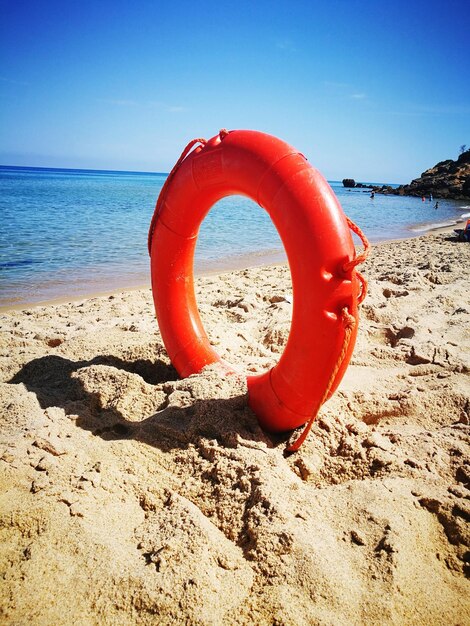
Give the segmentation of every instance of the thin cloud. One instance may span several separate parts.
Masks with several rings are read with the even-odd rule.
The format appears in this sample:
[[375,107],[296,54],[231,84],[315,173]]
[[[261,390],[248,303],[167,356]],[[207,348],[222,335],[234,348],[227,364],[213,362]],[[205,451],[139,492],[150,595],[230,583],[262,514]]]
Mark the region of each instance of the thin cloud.
[[276,47],[281,50],[289,52],[294,52],[297,50],[295,46],[291,40],[287,38],[286,39],[278,40],[276,43]]
[[356,85],[350,83],[337,81],[323,81],[323,86],[327,91],[331,95],[341,99],[366,100],[368,97],[366,93],[361,91]]
[[405,104],[400,108],[399,108],[385,112],[389,115],[417,117],[431,115],[431,116],[444,115],[466,115],[470,114],[470,107],[465,105],[431,105]]
[[0,77],[0,81],[15,85],[26,86],[28,86],[30,83],[24,81],[20,81],[15,79],[11,79],[1,76]]
[[347,83],[332,81],[323,81],[323,85],[328,88],[343,89],[351,89],[351,85]]
[[426,114],[438,115],[443,114],[447,115],[450,114],[470,114],[470,107],[463,105],[454,105],[420,105],[416,107],[416,111]]
[[100,102],[117,106],[130,107],[140,106],[138,102],[134,100],[124,99],[100,99],[99,102]]
[[189,110],[187,107],[179,105],[172,105],[165,102],[159,101],[151,101],[145,104],[150,107],[159,108],[171,113],[178,113],[185,112]]
[[172,105],[159,101],[148,101],[140,102],[136,100],[128,99],[110,98],[106,99],[99,99],[98,102],[120,107],[135,107],[151,109],[154,108],[162,109],[171,113],[180,113],[188,110],[186,107],[178,105]]

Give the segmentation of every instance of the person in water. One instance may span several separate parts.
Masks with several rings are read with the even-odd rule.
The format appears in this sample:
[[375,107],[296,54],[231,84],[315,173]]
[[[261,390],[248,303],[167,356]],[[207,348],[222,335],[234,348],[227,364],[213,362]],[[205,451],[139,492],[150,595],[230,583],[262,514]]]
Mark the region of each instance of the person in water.
[[370,195],[370,198],[373,199],[374,199],[375,195],[375,193],[373,190]]
[[439,203],[437,200],[434,207],[436,209],[438,209]]

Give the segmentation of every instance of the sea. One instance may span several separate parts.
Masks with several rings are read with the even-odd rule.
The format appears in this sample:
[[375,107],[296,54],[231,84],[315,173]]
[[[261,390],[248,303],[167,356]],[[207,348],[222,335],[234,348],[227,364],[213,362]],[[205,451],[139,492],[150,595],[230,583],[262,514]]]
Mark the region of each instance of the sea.
[[[115,290],[147,285],[150,279],[147,235],[156,200],[168,174],[135,172],[0,166],[0,307],[25,306],[60,299],[74,299]],[[213,272],[283,261],[285,257],[280,239],[266,212],[253,202],[243,197],[233,196],[219,201],[211,210],[201,226],[195,257],[195,273]],[[379,195],[372,198],[368,189],[345,189],[340,181],[329,181],[345,213],[360,226],[372,243],[414,237],[428,230],[452,225],[470,216],[470,203],[463,201],[439,200],[438,208],[427,199]]]

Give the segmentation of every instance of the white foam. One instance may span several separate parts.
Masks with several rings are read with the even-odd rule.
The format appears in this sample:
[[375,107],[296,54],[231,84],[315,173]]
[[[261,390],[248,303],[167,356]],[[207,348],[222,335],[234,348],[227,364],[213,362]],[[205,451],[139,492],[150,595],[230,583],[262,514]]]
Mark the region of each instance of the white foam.
[[434,223],[416,226],[410,229],[413,232],[426,232],[430,230],[433,230],[441,228],[449,227],[457,224],[458,222],[454,220],[454,221]]
[[[465,213],[460,216],[462,217],[460,218],[465,219],[470,217],[470,213]],[[470,208],[470,207],[460,207],[463,208]]]

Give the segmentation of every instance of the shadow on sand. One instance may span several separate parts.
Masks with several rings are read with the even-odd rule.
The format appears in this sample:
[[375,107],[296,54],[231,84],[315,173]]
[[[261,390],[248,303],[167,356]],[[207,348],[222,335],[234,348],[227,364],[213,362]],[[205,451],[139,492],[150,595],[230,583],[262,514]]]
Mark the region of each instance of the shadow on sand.
[[161,360],[144,360],[126,361],[112,355],[99,355],[90,360],[73,361],[58,355],[49,355],[32,360],[23,366],[8,383],[24,384],[27,389],[35,394],[42,409],[57,407],[64,409],[66,415],[76,416],[76,425],[108,441],[133,439],[166,451],[176,448],[183,449],[203,437],[216,440],[226,447],[237,447],[240,435],[243,439],[264,443],[270,447],[287,439],[289,435],[269,437],[259,427],[255,416],[248,406],[246,394],[224,399],[213,399],[195,400],[188,406],[182,407],[168,406],[166,401],[154,414],[139,421],[131,421],[115,408],[102,408],[99,394],[86,390],[80,379],[72,375],[82,368],[99,365],[104,365],[138,375],[150,385],[171,384],[179,379],[175,368]]

